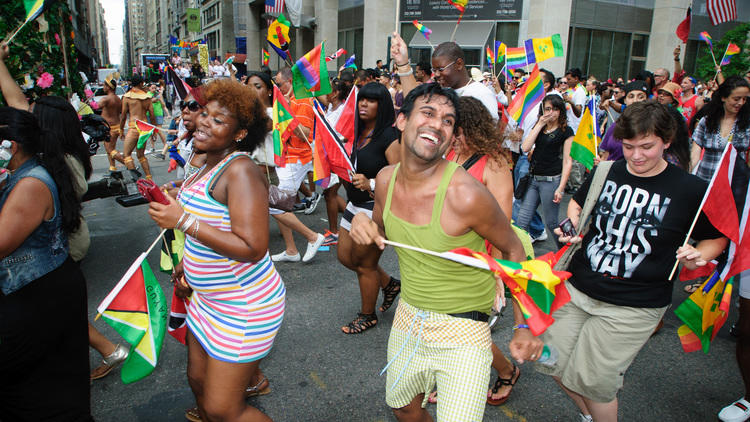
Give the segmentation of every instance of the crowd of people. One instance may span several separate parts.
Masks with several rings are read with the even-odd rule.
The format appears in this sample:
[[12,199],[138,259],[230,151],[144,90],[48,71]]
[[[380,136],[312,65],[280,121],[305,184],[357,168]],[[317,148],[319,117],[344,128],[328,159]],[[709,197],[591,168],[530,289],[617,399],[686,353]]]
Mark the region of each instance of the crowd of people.
[[[719,67],[716,80],[700,82],[680,68],[680,48],[674,49],[674,70],[641,71],[631,80],[602,81],[573,67],[558,79],[548,69],[539,69],[544,95],[537,108],[517,123],[506,110],[530,76],[524,69],[516,69],[511,79],[467,68],[462,47],[450,41],[435,46],[430,62],[410,63],[407,44],[394,32],[390,52],[394,69],[341,69],[331,81],[332,92],[317,98],[332,128],[345,114],[346,100],[356,86],[353,139],[344,139],[354,168],[347,180],[332,174],[323,190],[312,181],[314,99],[295,97],[291,68],[261,69],[238,76],[232,63],[214,60],[206,71],[174,55],[170,60],[175,72],[190,88],[181,93],[161,78],[130,77],[126,94],[118,98],[114,76],[102,82],[106,95],[98,105],[111,130],[105,145],[111,173],[123,164],[133,179],[154,178],[135,121],[149,122],[159,128],[150,141],[155,154],[157,136],[162,138],[161,160],[171,148],[184,161],[171,181],[162,180],[169,204],[150,203],[148,213],[159,227],[185,233],[184,253],[171,278],[179,297],[189,297],[186,372],[196,405],[184,413],[188,421],[266,421],[270,417],[246,403],[245,397],[268,394],[270,382],[260,367],[281,327],[285,310],[284,266],[313,260],[322,246],[336,246],[338,262],[356,274],[361,308],[352,321],[343,317],[342,335],[365,335],[394,304],[395,313],[387,347],[386,403],[400,422],[432,420],[425,406],[435,402],[439,421],[482,421],[486,404],[499,406],[508,401],[522,370],[514,363],[533,362],[554,350],[555,359],[536,363],[535,369],[552,377],[578,408],[580,421],[615,422],[624,374],[650,336],[659,329],[673,296],[669,273],[676,260],[691,270],[721,256],[729,242],[704,216],[698,219],[688,244],[684,242],[725,146],[730,142],[746,162],[750,143],[750,75],[723,75]],[[78,265],[88,249],[89,235],[80,205],[93,166],[74,110],[66,98],[42,97],[30,102],[4,66],[9,48],[0,43],[0,87],[7,106],[0,108],[0,138],[11,141],[10,177],[0,183],[0,225],[10,229],[0,240],[0,274],[0,420],[41,420],[55,415],[72,420],[90,420],[89,381],[104,377],[128,357],[127,347],[108,340],[86,321],[85,279]],[[399,279],[378,265],[386,240],[437,251],[468,248],[518,263],[534,256],[532,243],[552,237],[557,248],[569,243],[570,302],[554,313],[555,323],[535,337],[513,297],[513,336],[508,346],[493,343],[488,320],[505,302],[502,280],[489,272],[398,247]],[[603,135],[593,170],[588,171],[569,154],[587,103],[594,98],[595,124]],[[743,380],[750,383],[750,275],[739,276],[738,363]],[[271,124],[275,89],[281,93],[298,123],[285,143],[283,166],[275,158]],[[718,412],[722,422],[739,422],[750,418],[750,403],[745,396]],[[321,201],[326,208],[329,230],[319,234],[305,225],[295,213],[313,214]],[[64,317],[51,322],[34,310],[46,304],[57,307],[60,296],[66,296]],[[277,223],[286,248],[280,252],[269,251],[270,215]],[[270,185],[295,198],[291,211],[269,201]],[[89,373],[87,343],[102,355],[102,365]],[[56,391],[39,402],[39,390],[51,387]],[[302,255],[293,232],[307,241]],[[559,211],[566,193],[571,196],[564,213]],[[559,228],[567,217],[574,231]]]

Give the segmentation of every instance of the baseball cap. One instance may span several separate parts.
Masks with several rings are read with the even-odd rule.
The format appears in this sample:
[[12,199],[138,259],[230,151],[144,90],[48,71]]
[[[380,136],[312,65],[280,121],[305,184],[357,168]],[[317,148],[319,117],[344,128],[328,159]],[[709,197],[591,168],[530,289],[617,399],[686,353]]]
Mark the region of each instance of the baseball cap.
[[647,94],[648,95],[649,94],[649,90],[647,84],[643,81],[639,80],[635,80],[626,84],[624,88],[626,94],[632,91],[636,90],[641,91]]

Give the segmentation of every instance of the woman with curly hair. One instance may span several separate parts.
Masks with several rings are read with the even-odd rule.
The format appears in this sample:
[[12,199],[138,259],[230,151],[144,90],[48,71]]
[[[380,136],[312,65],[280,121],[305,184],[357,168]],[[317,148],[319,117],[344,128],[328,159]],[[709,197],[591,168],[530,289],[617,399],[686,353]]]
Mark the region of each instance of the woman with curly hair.
[[516,224],[522,229],[528,231],[531,218],[541,202],[546,226],[551,232],[557,227],[559,207],[572,167],[572,160],[570,156],[570,150],[574,135],[573,131],[567,124],[565,102],[558,95],[547,95],[543,100],[540,108],[538,121],[529,134],[524,137],[521,148],[524,152],[528,153],[533,150],[530,160],[528,187],[524,195]]
[[267,114],[254,89],[227,78],[209,83],[203,91],[207,103],[198,119],[193,138],[194,147],[205,152],[206,164],[183,184],[175,200],[169,199],[169,206],[151,202],[149,213],[159,226],[165,228],[178,228],[186,234],[184,257],[172,278],[177,284],[193,290],[187,316],[188,380],[197,402],[200,420],[271,421],[269,417],[245,403],[246,388],[259,376],[258,364],[270,351],[283,318],[285,305],[285,287],[268,254],[268,184],[265,177],[248,155],[262,143],[269,127]]

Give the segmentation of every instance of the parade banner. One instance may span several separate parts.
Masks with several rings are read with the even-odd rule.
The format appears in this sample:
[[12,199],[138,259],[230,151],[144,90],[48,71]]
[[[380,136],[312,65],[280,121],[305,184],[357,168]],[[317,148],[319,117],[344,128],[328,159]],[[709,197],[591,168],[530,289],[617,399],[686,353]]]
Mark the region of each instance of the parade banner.
[[187,24],[187,28],[188,32],[201,32],[200,13],[200,9],[196,8],[186,8]]
[[[455,0],[451,3],[445,0],[401,0],[399,20],[407,22],[417,21],[435,21],[456,20],[462,15],[463,20],[517,20],[522,18],[522,0],[473,0],[466,2]],[[463,8],[463,12],[459,9],[459,5]]]

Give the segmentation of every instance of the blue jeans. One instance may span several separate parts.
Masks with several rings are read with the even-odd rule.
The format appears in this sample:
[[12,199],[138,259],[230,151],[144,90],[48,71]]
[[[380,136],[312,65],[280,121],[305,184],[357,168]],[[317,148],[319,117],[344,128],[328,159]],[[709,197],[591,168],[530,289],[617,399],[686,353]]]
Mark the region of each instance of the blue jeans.
[[[528,224],[528,228],[523,228],[530,234],[532,238],[537,238],[544,232],[544,225],[538,212],[534,211],[533,216]],[[519,158],[514,169],[514,178],[516,185],[519,179],[529,173],[529,164],[527,155],[522,154]],[[513,200],[513,219],[518,226],[519,213],[521,206],[522,200]]]
[[558,226],[559,203],[553,203],[555,190],[559,187],[561,175],[551,177],[551,180],[538,180],[533,175],[530,180],[528,188],[520,206],[519,215],[516,221],[516,225],[521,228],[528,231],[530,223],[541,201],[541,203],[546,225],[552,235],[554,228]]

